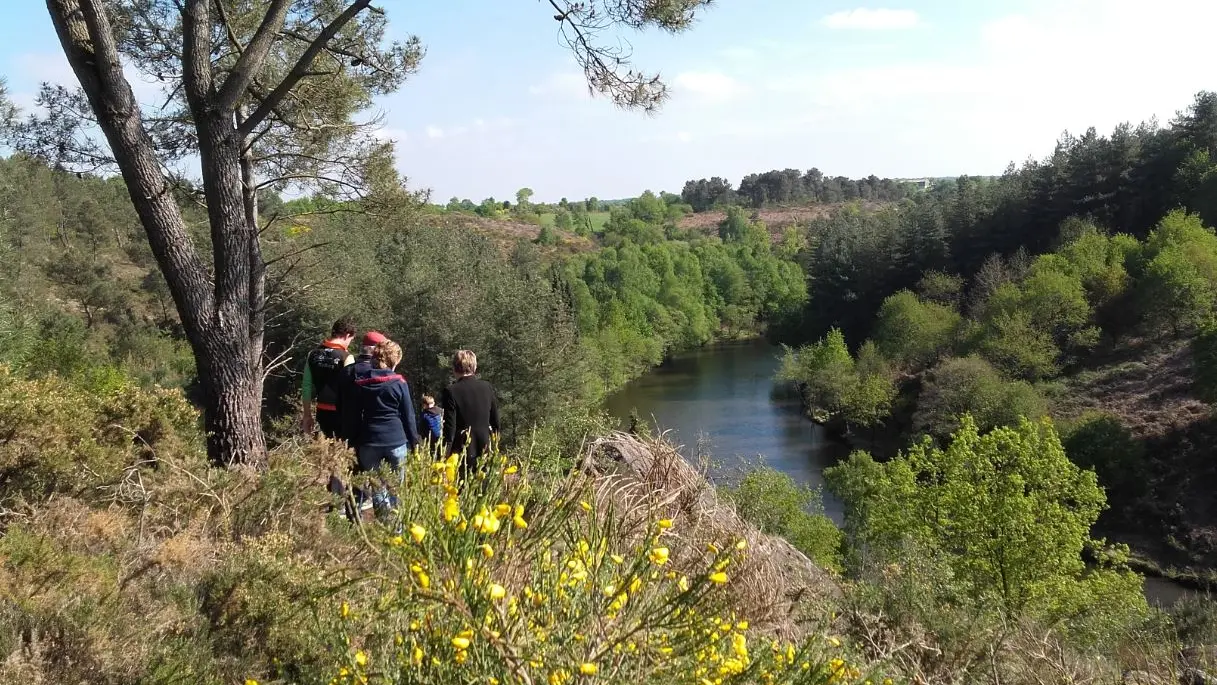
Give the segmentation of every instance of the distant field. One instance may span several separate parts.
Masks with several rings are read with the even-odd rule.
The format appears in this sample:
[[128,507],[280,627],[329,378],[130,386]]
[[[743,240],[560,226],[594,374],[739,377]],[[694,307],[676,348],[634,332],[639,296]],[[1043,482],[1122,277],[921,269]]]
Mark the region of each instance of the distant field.
[[[610,212],[591,212],[590,216],[593,232],[600,233],[610,217]],[[550,226],[554,226],[556,214],[552,213],[541,213],[542,224]]]

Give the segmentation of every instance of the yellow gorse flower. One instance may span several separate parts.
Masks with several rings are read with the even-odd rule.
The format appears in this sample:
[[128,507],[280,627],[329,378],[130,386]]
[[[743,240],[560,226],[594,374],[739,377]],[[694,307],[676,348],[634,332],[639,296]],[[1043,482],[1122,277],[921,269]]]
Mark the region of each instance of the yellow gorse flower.
[[669,559],[669,549],[666,547],[657,547],[650,550],[648,557],[653,564],[662,565],[667,563]]
[[712,582],[718,584],[723,584],[727,583],[729,579],[726,573],[721,571],[717,571],[709,575],[708,579]]
[[494,511],[495,515],[501,517],[505,517],[510,515],[512,511],[511,505],[506,503],[500,503],[496,505]]
[[670,519],[661,519],[657,521],[657,526],[661,529],[670,529],[673,525],[673,521]]
[[366,651],[360,650],[355,653],[354,658],[356,663],[360,666],[366,666],[368,662],[368,657]]
[[446,522],[451,522],[460,516],[460,508],[459,503],[455,497],[450,496],[444,500],[442,514]]
[[494,550],[492,546],[488,544],[483,544],[478,547],[484,557],[488,559],[494,556]]
[[498,584],[491,584],[489,588],[489,596],[491,600],[500,600],[506,597],[506,591],[504,587]]
[[471,524],[475,530],[484,534],[492,534],[498,531],[501,525],[499,520],[495,513],[483,508],[472,519]]
[[521,505],[516,505],[512,521],[515,526],[520,529],[527,528],[527,522],[524,518],[524,507]]
[[425,528],[418,524],[412,524],[409,529],[410,536],[417,543],[422,543],[427,533]]
[[579,670],[581,674],[590,676],[598,674],[598,667],[595,663],[585,662],[580,665]]
[[469,638],[461,636],[452,638],[451,643],[453,647],[460,650],[467,650],[471,644],[471,642]]

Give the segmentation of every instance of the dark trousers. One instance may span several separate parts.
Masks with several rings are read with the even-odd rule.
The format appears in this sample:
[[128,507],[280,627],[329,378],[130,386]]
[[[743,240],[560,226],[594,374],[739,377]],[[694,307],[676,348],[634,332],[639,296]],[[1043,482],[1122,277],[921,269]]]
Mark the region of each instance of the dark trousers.
[[[341,417],[339,412],[330,410],[316,410],[316,425],[320,433],[325,437],[331,439],[340,439],[341,427]],[[346,488],[339,474],[332,473],[329,478],[327,489],[333,494],[337,495],[341,498],[345,498]]]

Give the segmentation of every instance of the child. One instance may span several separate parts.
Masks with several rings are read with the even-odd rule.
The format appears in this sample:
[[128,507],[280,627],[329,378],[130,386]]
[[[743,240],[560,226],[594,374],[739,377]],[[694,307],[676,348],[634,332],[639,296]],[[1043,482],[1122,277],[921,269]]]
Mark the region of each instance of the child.
[[423,406],[422,413],[426,428],[423,432],[425,438],[429,436],[433,444],[438,444],[442,435],[443,415],[443,411],[436,404],[434,397],[425,393],[422,397]]

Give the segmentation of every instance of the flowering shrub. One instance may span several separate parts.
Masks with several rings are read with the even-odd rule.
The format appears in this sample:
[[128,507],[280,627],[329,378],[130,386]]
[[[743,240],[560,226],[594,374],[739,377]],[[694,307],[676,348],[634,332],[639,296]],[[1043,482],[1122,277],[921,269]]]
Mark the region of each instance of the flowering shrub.
[[388,523],[364,528],[369,553],[382,557],[378,572],[344,579],[319,610],[316,626],[336,656],[328,683],[543,683],[551,685],[579,682],[689,683],[699,685],[744,682],[771,683],[862,683],[862,672],[847,661],[837,640],[812,639],[799,645],[758,634],[732,604],[732,573],[749,550],[744,540],[726,540],[703,549],[690,549],[671,519],[655,518],[645,529],[621,530],[611,502],[597,499],[588,483],[575,476],[539,500],[526,466],[498,456],[489,472],[462,482],[455,456],[436,463],[416,454],[406,465],[399,506]]

